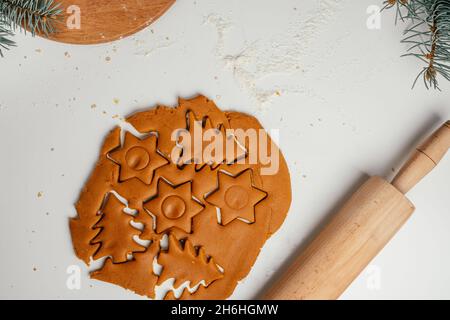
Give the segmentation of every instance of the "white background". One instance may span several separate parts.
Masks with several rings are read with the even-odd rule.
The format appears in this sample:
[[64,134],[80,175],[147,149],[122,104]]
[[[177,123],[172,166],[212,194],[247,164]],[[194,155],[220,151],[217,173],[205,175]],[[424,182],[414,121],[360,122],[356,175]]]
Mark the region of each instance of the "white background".
[[[88,279],[86,266],[74,256],[68,229],[68,218],[75,215],[74,203],[96,160],[101,143],[107,132],[121,121],[120,117],[159,103],[175,105],[178,96],[191,97],[199,92],[215,100],[220,107],[254,114],[267,129],[281,129],[281,146],[291,171],[293,200],[290,212],[282,228],[268,241],[250,274],[237,288],[232,298],[254,298],[339,205],[369,175],[392,177],[414,145],[439,124],[450,117],[450,84],[442,82],[442,92],[426,91],[421,83],[412,91],[411,84],[421,67],[415,59],[399,58],[407,47],[399,42],[404,25],[395,26],[393,12],[382,14],[380,31],[366,28],[367,7],[382,0],[318,0],[246,0],[179,0],[161,19],[138,34],[110,44],[91,46],[73,46],[21,35],[16,36],[18,47],[6,53],[0,61],[0,133],[1,137],[0,166],[0,298],[121,298],[141,298],[119,287]],[[450,160],[450,155],[408,195],[417,208],[414,215],[389,244],[343,295],[344,299],[450,298],[450,199],[449,194]],[[80,265],[82,272],[82,289],[72,291],[66,288],[67,266]],[[379,286],[370,286],[371,276],[379,276]]]

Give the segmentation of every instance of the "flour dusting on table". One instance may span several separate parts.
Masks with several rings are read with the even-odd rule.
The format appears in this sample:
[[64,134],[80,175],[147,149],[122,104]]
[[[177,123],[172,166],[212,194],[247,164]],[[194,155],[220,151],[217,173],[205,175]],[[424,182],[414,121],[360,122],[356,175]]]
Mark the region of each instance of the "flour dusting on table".
[[240,87],[248,93],[260,109],[273,97],[277,96],[284,91],[291,90],[290,86],[284,84],[265,88],[258,83],[273,75],[290,75],[300,72],[309,72],[311,65],[305,65],[306,58],[314,51],[314,47],[324,27],[336,17],[347,0],[321,0],[316,3],[313,9],[303,13],[301,6],[292,9],[300,12],[289,23],[288,28],[279,33],[266,38],[261,38],[250,43],[246,41],[239,52],[235,54],[227,54],[227,35],[234,27],[233,23],[218,14],[211,14],[206,19],[206,23],[215,27],[217,34],[217,43],[215,49],[215,54],[223,63],[225,67],[231,70]]

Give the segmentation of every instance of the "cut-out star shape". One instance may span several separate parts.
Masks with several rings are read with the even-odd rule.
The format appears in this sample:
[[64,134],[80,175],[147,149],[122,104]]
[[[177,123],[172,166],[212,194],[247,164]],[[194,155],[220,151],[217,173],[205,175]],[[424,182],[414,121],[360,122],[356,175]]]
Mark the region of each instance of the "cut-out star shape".
[[252,175],[251,170],[247,170],[236,176],[231,176],[219,170],[218,179],[218,188],[209,195],[206,199],[207,202],[219,208],[221,212],[221,224],[226,225],[232,221],[239,218],[246,222],[253,223],[255,219],[254,207],[267,196],[267,193],[253,186],[252,181]]
[[174,187],[163,179],[158,179],[158,192],[157,196],[144,204],[144,208],[152,214],[156,219],[156,233],[161,233],[173,227],[179,228],[187,233],[191,233],[192,227],[192,218],[198,214],[203,210],[203,206],[192,198],[191,183],[190,181]]
[[151,135],[141,140],[130,133],[126,131],[123,146],[119,149],[110,153],[109,157],[120,165],[120,181],[125,181],[135,177],[147,185],[151,184],[153,177],[154,171],[158,168],[168,163],[168,161],[157,152],[157,136]]

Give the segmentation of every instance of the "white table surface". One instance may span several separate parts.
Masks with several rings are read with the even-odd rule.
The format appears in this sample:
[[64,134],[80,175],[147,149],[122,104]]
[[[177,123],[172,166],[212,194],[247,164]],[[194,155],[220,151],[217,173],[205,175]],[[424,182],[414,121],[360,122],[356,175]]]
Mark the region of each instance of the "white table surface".
[[[86,267],[73,254],[67,219],[75,215],[74,203],[96,160],[100,145],[107,132],[120,121],[120,117],[159,103],[174,105],[178,96],[189,97],[202,92],[224,109],[233,109],[254,114],[266,128],[280,128],[282,148],[291,172],[293,200],[289,214],[283,226],[267,243],[248,277],[238,286],[232,298],[248,299],[256,296],[296,251],[368,174],[392,177],[415,143],[450,116],[450,84],[442,82],[442,92],[426,91],[420,83],[414,91],[410,87],[420,67],[415,59],[400,58],[406,47],[399,42],[403,25],[394,26],[393,12],[383,13],[380,31],[366,28],[367,6],[382,2],[377,0],[282,0],[213,0],[179,0],[164,16],[148,28],[135,35],[113,43],[93,46],[73,46],[21,35],[16,36],[18,47],[6,53],[0,61],[0,134],[2,138],[0,164],[0,254],[0,298],[134,299],[140,297],[117,286],[89,279]],[[342,299],[450,298],[450,155],[408,195],[417,208],[415,214],[345,293]],[[81,290],[68,290],[66,268],[71,265],[80,265],[82,272]]]

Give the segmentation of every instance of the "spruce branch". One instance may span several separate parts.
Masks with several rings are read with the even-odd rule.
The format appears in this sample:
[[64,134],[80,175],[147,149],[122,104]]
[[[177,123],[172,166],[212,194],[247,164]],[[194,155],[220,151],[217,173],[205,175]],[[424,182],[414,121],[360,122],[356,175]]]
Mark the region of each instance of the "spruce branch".
[[10,26],[0,18],[0,56],[3,57],[2,49],[7,50],[9,50],[10,47],[15,46],[15,42],[8,38],[14,35],[13,34],[10,30]]
[[38,33],[43,34],[47,36],[56,31],[56,25],[59,21],[59,17],[62,11],[59,3],[55,3],[54,0],[0,0],[0,55],[2,55],[1,49],[8,49],[16,44],[10,39],[17,30],[27,33],[29,31],[34,36]]
[[411,56],[420,60],[424,65],[421,71],[416,78],[413,84],[413,88],[422,76],[424,84],[427,89],[432,88],[439,90],[438,75],[449,81],[450,81],[450,0],[388,0],[384,2],[384,9],[396,8],[396,17],[400,17],[402,21],[410,23],[404,32],[405,36],[401,41],[409,46],[406,53],[402,56]]
[[384,6],[382,9],[382,11],[387,9],[391,9],[395,7],[396,11],[395,23],[396,22],[397,24],[399,17],[404,23],[405,19],[404,13],[402,9],[407,8],[405,5],[406,4],[408,0],[388,0],[384,1]]

